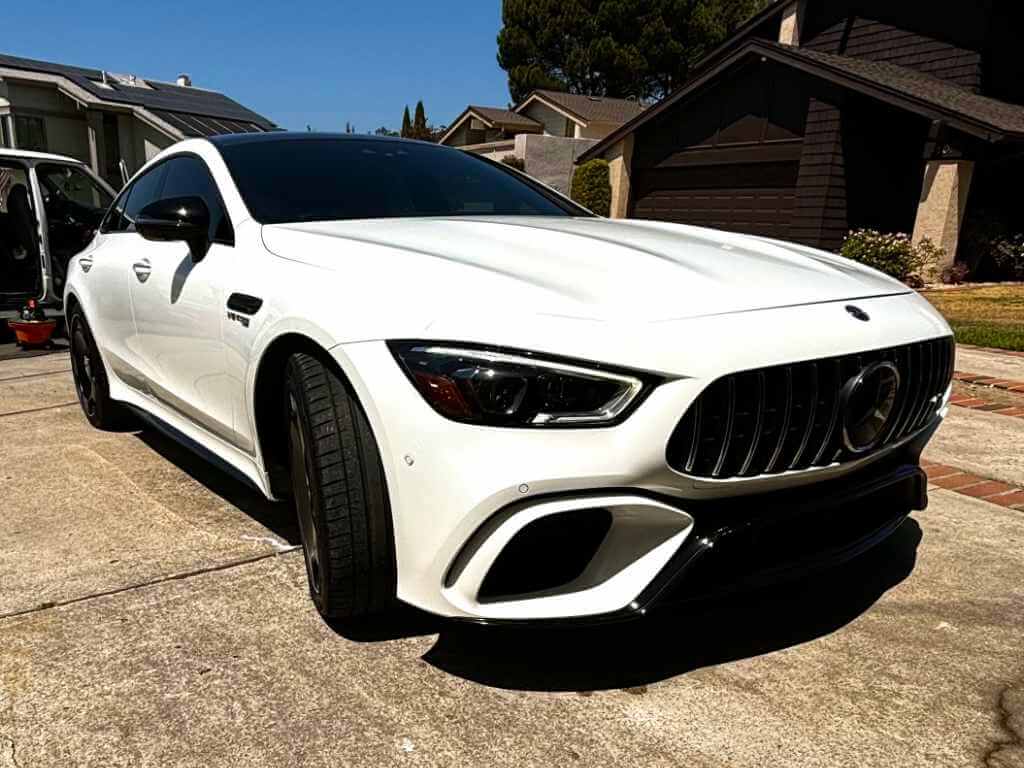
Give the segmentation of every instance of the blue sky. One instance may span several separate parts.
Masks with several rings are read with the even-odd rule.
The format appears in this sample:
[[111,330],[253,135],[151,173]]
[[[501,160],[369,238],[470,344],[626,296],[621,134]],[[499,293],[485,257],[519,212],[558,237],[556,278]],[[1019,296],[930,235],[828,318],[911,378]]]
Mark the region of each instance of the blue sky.
[[347,120],[363,133],[384,125],[397,130],[404,105],[423,98],[430,123],[448,123],[469,103],[504,106],[509,100],[505,73],[496,65],[496,36],[500,28],[500,0],[467,0],[447,3],[410,0],[302,0],[296,3],[249,0],[245,2],[138,1],[134,2],[36,0],[4,3],[1,52],[171,81],[180,72],[188,72],[197,86],[219,90],[288,129],[342,130]]

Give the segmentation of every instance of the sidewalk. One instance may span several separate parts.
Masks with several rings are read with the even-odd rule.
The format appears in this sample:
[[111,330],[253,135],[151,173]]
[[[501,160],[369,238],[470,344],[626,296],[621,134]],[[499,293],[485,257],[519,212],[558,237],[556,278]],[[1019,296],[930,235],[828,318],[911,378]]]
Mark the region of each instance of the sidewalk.
[[1001,379],[1024,381],[1024,357],[1018,355],[986,350],[979,348],[958,345],[956,351],[956,358],[955,367],[957,371],[971,373]]

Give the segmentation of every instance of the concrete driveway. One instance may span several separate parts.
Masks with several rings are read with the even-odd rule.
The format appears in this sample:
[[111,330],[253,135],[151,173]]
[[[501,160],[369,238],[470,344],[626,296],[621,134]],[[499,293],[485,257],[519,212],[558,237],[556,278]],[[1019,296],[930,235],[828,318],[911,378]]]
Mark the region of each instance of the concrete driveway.
[[[634,766],[1024,766],[1024,512],[933,488],[931,506],[880,549],[827,576],[697,610],[668,612],[643,622],[599,630],[533,631],[454,627],[409,611],[390,623],[355,631],[322,623],[307,597],[302,559],[289,509],[270,504],[153,432],[106,434],[89,429],[74,402],[66,355],[0,362],[0,768],[51,766],[627,765]],[[1019,455],[1023,448],[1006,417],[956,412],[936,442],[937,461],[975,460],[970,444],[983,434],[992,454]],[[1008,461],[999,470],[1007,481],[1024,486],[1024,469]]]

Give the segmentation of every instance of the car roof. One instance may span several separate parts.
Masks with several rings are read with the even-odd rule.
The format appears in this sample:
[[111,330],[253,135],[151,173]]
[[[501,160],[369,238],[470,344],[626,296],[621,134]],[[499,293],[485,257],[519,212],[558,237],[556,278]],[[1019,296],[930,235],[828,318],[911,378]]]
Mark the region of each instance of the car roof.
[[208,137],[205,139],[218,147],[255,143],[275,143],[285,141],[321,140],[325,139],[347,141],[355,140],[364,141],[373,141],[434,146],[441,146],[430,142],[396,137],[362,134],[355,134],[320,132],[286,131],[272,131],[260,133],[228,134]]
[[80,165],[85,165],[79,160],[68,156],[24,150],[5,148],[0,148],[0,157],[44,161],[68,163]]

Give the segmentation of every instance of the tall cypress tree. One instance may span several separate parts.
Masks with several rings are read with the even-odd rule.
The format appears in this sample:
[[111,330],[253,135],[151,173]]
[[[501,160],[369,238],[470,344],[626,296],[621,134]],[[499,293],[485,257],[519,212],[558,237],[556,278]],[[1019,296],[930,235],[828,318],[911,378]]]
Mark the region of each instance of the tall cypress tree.
[[412,137],[421,140],[429,140],[431,137],[431,133],[428,127],[423,102],[421,100],[417,102],[415,109],[415,114],[412,125]]
[[400,136],[404,138],[410,138],[412,134],[412,123],[408,106],[406,105],[404,110],[400,132]]

